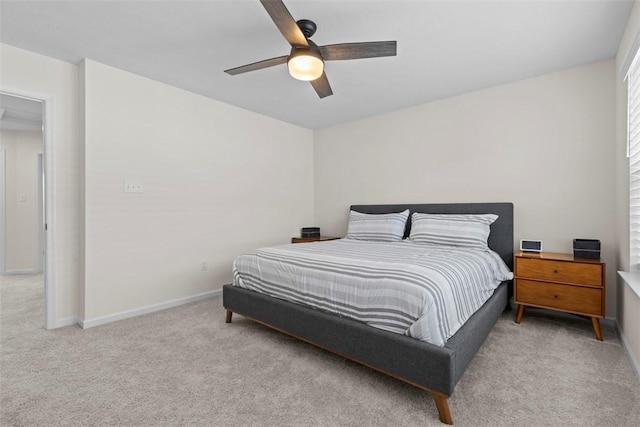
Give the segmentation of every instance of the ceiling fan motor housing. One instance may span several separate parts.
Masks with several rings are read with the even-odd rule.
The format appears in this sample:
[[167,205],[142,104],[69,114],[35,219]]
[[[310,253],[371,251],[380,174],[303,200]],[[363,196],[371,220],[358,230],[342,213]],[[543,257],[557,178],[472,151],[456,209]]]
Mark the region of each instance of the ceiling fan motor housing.
[[317,26],[313,21],[305,19],[301,19],[296,22],[296,23],[304,35],[307,39],[311,37],[315,34],[317,27]]

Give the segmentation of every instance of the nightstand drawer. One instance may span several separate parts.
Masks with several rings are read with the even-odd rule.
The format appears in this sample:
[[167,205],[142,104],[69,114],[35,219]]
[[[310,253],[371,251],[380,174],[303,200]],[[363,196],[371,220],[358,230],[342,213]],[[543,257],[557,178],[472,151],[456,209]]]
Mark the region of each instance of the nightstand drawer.
[[556,282],[579,284],[597,286],[603,286],[602,264],[556,261],[544,259],[528,258],[517,258],[515,276],[531,279],[544,280]]
[[515,303],[527,304],[566,311],[589,315],[602,316],[602,289],[575,286],[533,281],[518,279],[515,296]]

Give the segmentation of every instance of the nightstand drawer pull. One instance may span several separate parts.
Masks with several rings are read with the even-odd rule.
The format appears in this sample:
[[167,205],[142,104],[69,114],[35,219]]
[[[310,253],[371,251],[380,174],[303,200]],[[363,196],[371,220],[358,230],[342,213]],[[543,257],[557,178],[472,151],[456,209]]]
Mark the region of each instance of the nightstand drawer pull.
[[515,277],[537,280],[545,280],[557,282],[596,286],[603,286],[603,264],[593,263],[555,261],[546,259],[526,258],[518,258],[515,270]]

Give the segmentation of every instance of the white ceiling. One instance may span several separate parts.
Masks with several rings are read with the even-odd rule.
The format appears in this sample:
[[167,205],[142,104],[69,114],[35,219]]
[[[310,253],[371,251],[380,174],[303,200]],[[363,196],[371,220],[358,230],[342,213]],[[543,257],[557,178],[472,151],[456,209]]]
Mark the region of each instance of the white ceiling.
[[284,0],[294,19],[312,19],[319,27],[312,39],[319,45],[347,42],[398,40],[398,57],[327,62],[325,67],[334,95],[320,100],[309,84],[290,78],[284,65],[234,76],[226,75],[223,70],[269,58],[288,54],[290,48],[258,0],[210,1],[0,1],[0,38],[4,43],[75,63],[87,58],[307,128],[316,129],[429,102],[459,94],[614,57],[632,6],[632,0],[546,0],[336,1]]

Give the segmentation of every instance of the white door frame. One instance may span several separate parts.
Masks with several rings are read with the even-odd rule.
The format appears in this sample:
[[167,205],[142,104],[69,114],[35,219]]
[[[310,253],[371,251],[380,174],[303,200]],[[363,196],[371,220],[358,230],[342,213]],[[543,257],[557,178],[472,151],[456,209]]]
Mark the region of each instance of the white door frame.
[[[45,329],[55,329],[56,318],[55,313],[56,304],[55,291],[55,255],[54,251],[55,235],[55,163],[55,147],[53,135],[54,113],[54,97],[46,94],[30,92],[19,89],[1,86],[0,92],[7,95],[42,102],[43,108],[43,125],[44,165],[45,186],[44,191],[45,197],[44,218],[46,226],[45,237],[45,263],[44,267],[45,295]],[[2,214],[4,219],[4,206]],[[1,230],[4,231],[4,223]]]
[[6,205],[5,201],[6,197],[6,150],[2,149],[0,152],[0,220],[0,274],[5,274],[5,252],[6,238],[5,234],[6,210]]
[[36,156],[36,178],[36,187],[35,191],[36,197],[35,201],[36,205],[36,215],[34,227],[36,231],[34,248],[35,246],[35,269],[37,273],[43,273],[46,254],[45,246],[46,238],[44,212],[45,212],[44,199],[44,153],[38,153]]

